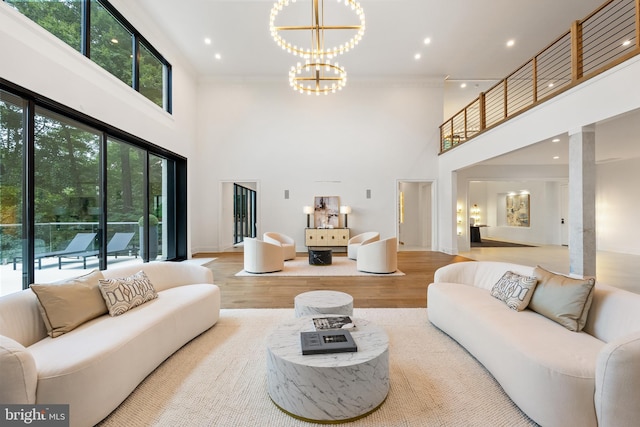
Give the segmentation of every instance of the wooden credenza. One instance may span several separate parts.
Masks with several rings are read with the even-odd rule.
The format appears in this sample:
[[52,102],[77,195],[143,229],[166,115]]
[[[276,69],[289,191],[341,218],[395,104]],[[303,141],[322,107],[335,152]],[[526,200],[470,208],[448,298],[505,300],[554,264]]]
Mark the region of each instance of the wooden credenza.
[[349,228],[344,228],[322,229],[316,228],[305,228],[305,245],[309,247],[312,246],[345,247],[348,245],[349,235]]

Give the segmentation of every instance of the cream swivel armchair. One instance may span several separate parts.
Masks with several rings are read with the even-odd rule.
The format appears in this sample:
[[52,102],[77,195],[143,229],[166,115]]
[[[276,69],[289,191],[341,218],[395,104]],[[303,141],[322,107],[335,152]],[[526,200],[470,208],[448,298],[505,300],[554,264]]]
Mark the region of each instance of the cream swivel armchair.
[[397,269],[397,238],[394,237],[363,244],[359,247],[357,259],[357,270],[372,273],[394,273]]
[[263,241],[274,244],[281,245],[283,249],[284,260],[291,260],[296,258],[296,250],[295,243],[294,239],[286,235],[280,233],[274,232],[265,232],[263,236]]
[[282,246],[262,241],[254,238],[244,238],[244,271],[251,273],[265,273],[279,271],[284,269],[283,251]]
[[355,236],[349,239],[347,253],[349,258],[355,260],[357,259],[358,248],[362,245],[372,242],[380,240],[380,236],[378,232],[366,232]]

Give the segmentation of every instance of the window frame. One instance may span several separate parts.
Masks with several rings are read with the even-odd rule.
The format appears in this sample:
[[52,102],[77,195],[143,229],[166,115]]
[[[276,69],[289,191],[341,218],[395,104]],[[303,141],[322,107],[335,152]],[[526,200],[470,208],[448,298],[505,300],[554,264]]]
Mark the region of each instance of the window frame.
[[[22,99],[25,106],[23,110],[24,141],[23,176],[22,218],[23,238],[27,241],[23,248],[22,288],[27,289],[34,282],[36,261],[34,260],[35,252],[35,161],[35,139],[34,120],[36,108],[42,108],[89,127],[101,133],[101,148],[99,157],[101,196],[100,214],[101,246],[103,250],[106,246],[104,233],[108,216],[106,176],[106,141],[109,136],[145,150],[147,159],[150,154],[168,159],[173,179],[167,187],[168,198],[174,219],[169,227],[169,246],[165,261],[181,261],[187,259],[188,254],[187,243],[187,205],[186,201],[187,187],[187,159],[182,156],[127,132],[22,87],[0,78],[0,89]],[[101,257],[99,266],[101,270],[106,269],[106,259]],[[145,216],[148,216],[148,203],[145,202]],[[149,183],[145,177],[147,190]]]
[[[132,34],[133,42],[132,50],[133,54],[131,63],[132,69],[132,80],[131,85],[127,85],[147,99],[154,103],[154,105],[158,105],[139,91],[140,47],[143,45],[152,55],[156,57],[163,66],[163,105],[159,107],[171,115],[173,113],[172,106],[172,66],[160,52],[107,0],[80,0],[81,4],[80,23],[80,49],[79,53],[91,60],[91,1],[95,2],[100,5],[109,13],[128,31]],[[63,43],[68,44],[56,36],[52,33],[50,33]],[[23,15],[30,19],[29,15]],[[111,72],[101,67],[111,74]]]

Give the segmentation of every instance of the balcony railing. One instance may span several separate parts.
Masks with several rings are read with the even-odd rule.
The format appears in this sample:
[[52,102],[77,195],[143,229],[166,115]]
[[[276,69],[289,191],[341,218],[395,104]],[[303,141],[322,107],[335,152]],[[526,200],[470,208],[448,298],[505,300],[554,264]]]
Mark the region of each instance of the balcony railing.
[[441,145],[440,154],[445,152],[529,109],[558,95],[563,92],[623,62],[640,53],[640,0],[609,0],[581,21],[575,21],[569,30],[512,73],[485,92],[440,126]]

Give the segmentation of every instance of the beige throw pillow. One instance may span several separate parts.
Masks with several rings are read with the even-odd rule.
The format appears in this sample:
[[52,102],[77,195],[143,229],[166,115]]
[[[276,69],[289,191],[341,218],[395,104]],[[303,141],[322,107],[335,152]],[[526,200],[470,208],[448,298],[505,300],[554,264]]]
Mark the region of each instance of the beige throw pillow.
[[521,311],[525,309],[529,303],[537,283],[537,279],[534,277],[523,276],[508,270],[492,288],[491,295],[500,300],[505,302],[508,307],[517,311]]
[[157,298],[157,294],[151,282],[143,271],[139,272],[131,276],[123,278],[106,279],[100,280],[100,289],[111,316],[118,316],[133,308],[145,303],[153,299]]
[[107,313],[107,309],[99,288],[99,280],[103,278],[103,274],[98,270],[94,270],[86,275],[64,281],[48,284],[32,284],[31,288],[38,298],[40,311],[50,337],[54,338],[70,331],[90,320]]
[[592,301],[595,278],[576,279],[548,271],[538,265],[534,271],[538,283],[529,305],[530,309],[562,325],[572,331],[581,331],[586,323],[589,309]]

